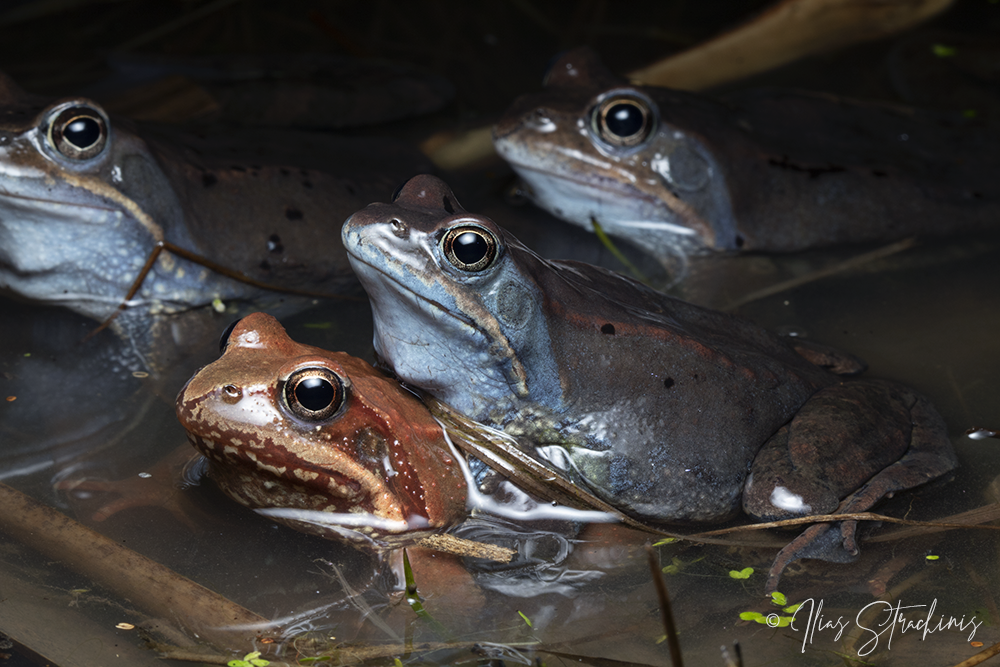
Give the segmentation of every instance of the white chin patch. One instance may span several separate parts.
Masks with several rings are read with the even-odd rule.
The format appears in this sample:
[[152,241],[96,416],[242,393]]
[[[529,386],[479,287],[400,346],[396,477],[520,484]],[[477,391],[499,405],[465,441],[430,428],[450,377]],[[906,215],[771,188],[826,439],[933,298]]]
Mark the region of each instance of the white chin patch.
[[775,507],[792,513],[801,514],[806,514],[811,513],[812,509],[810,505],[804,503],[802,496],[791,492],[786,487],[780,486],[776,486],[772,492],[770,498],[770,502]]

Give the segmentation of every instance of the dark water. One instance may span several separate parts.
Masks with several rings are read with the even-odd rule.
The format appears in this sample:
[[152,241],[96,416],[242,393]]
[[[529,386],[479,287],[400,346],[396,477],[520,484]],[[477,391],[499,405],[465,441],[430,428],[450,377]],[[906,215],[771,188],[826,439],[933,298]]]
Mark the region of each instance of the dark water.
[[[572,540],[569,556],[527,573],[468,568],[448,557],[412,553],[416,583],[433,623],[416,615],[393,584],[390,568],[347,546],[292,532],[233,504],[208,483],[175,490],[180,515],[165,507],[136,507],[97,523],[91,514],[110,497],[56,490],[64,479],[139,480],[186,439],[173,414],[172,399],[186,378],[217,355],[216,337],[233,315],[200,314],[203,334],[171,354],[170,373],[138,378],[123,367],[121,342],[108,332],[80,344],[94,323],[63,311],[2,299],[0,308],[0,399],[0,426],[3,481],[284,627],[286,657],[318,646],[455,642],[460,648],[395,653],[403,662],[460,663],[490,659],[576,663],[580,657],[655,665],[668,662],[659,608],[643,549],[649,536],[607,526],[591,527],[577,537],[529,532],[542,553],[557,554]],[[968,529],[865,544],[855,564],[797,563],[780,586],[790,604],[814,600],[824,620],[807,636],[804,607],[794,630],[741,620],[741,612],[788,615],[762,598],[763,577],[777,549],[674,544],[655,549],[672,601],[687,664],[723,664],[718,647],[739,641],[746,664],[841,664],[843,654],[894,664],[953,664],[978,651],[969,641],[997,642],[998,540],[991,531]],[[996,260],[1000,238],[980,237],[922,243],[885,259],[743,304],[735,311],[765,326],[844,348],[868,360],[869,375],[903,381],[929,396],[946,419],[961,463],[952,480],[895,497],[877,509],[890,516],[930,521],[999,501],[996,440],[968,440],[962,433],[971,426],[1000,427],[1000,271]],[[602,50],[610,66],[621,72],[737,21],[749,8],[713,17],[680,3],[630,4],[629,15],[610,3],[586,2],[537,7],[531,3],[501,3],[477,13],[455,3],[288,5],[280,14],[249,1],[233,5],[143,47],[151,52],[191,54],[309,48],[415,60],[445,73],[457,87],[457,100],[432,117],[387,126],[382,131],[409,138],[490,121],[520,91],[535,87],[546,59],[561,48],[588,41]],[[0,542],[0,628],[58,664],[105,664],[123,655],[131,665],[157,661],[132,630],[114,629],[116,623],[148,620],[133,602],[5,536]],[[5,43],[0,56],[25,85],[51,90],[104,75],[100,65],[81,62],[176,17],[179,10],[135,2],[150,11],[100,4],[20,24],[22,52]],[[618,267],[596,240],[533,209],[511,207],[503,196],[511,174],[493,161],[447,176],[466,208],[493,216],[547,256],[569,255]],[[867,247],[788,257],[745,257],[695,264],[686,294],[701,302],[723,308],[758,290],[853,257]],[[851,93],[890,96],[882,79],[890,41],[804,62],[772,75],[780,82]],[[371,325],[366,303],[324,303],[282,321],[295,340],[371,359]],[[896,623],[890,636],[879,599],[884,593],[913,622],[929,617],[933,629],[953,618],[965,628],[924,634]],[[940,19],[935,28],[989,30],[1000,10],[962,7],[958,17]],[[43,51],[37,34],[66,36]],[[756,571],[745,581],[729,575],[748,566]],[[780,545],[784,532],[761,539]],[[872,538],[891,533],[884,527],[872,530]]]

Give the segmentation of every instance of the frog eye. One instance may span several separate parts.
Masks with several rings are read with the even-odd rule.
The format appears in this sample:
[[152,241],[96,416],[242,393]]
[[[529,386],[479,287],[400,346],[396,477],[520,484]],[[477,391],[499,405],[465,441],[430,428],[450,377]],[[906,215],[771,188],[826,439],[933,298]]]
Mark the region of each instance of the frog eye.
[[98,155],[103,149],[107,141],[108,135],[107,123],[102,115],[93,108],[86,106],[74,106],[61,110],[50,122],[48,134],[50,141],[60,154],[71,159],[84,160]]
[[229,339],[236,326],[238,325],[242,318],[235,320],[225,329],[220,338],[219,344],[220,348],[220,354],[224,354],[228,347]]
[[336,414],[344,404],[346,395],[343,381],[337,374],[326,368],[321,367],[302,368],[291,374],[280,389],[284,403],[293,414],[303,419],[311,421],[320,421],[328,419]]
[[460,225],[447,230],[440,241],[445,256],[452,265],[464,271],[479,272],[489,267],[498,256],[499,243],[497,238],[489,231],[483,227],[468,225]]
[[614,146],[629,147],[638,145],[648,137],[652,129],[654,116],[648,103],[641,99],[629,96],[614,96],[602,101],[593,111],[592,122],[594,131],[603,141]]

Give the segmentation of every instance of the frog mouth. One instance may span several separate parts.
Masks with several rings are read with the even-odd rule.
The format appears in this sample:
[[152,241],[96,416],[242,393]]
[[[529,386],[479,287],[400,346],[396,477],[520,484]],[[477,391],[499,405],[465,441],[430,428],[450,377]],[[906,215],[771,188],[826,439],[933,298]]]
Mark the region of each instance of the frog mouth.
[[416,514],[403,520],[373,513],[372,491],[362,489],[359,493],[351,492],[351,479],[338,471],[309,469],[305,472],[315,475],[312,479],[299,479],[299,470],[289,462],[278,462],[265,457],[258,451],[252,456],[245,455],[238,448],[189,432],[188,439],[210,462],[210,475],[222,491],[238,502],[267,517],[308,533],[346,538],[351,541],[371,541],[383,537],[430,529],[427,518]]
[[[365,269],[358,271],[358,264],[353,265],[356,272],[365,284],[363,273],[373,272],[378,274],[382,279],[391,282],[395,287],[390,291],[409,294],[410,298],[406,299],[406,303],[423,303],[430,308],[426,309],[442,313],[479,332],[484,333],[483,329],[473,320],[448,308],[438,301],[427,297],[408,286],[391,274],[369,262],[356,254],[348,246],[347,251],[350,259],[354,262],[364,265]],[[373,280],[367,284],[376,285],[381,289],[381,281]],[[378,299],[372,296],[372,290],[366,288],[372,301],[377,303]]]
[[[618,197],[629,196],[636,196],[653,201],[655,198],[639,189],[609,178],[603,178],[596,180],[583,178],[571,173],[558,173],[519,161],[511,157],[503,158],[513,167],[516,172],[529,182],[535,180],[544,179],[568,183],[574,185],[579,191],[601,191]],[[525,176],[523,172],[531,172],[531,177]],[[605,185],[600,181],[606,181],[614,185]]]
[[[659,212],[659,219],[639,219],[631,220],[622,217],[600,220],[605,226],[612,222],[615,227],[641,230],[654,230],[686,237],[698,236],[698,231],[692,227],[665,219],[679,217],[657,197],[628,184],[624,184],[609,178],[601,178],[589,180],[571,175],[554,173],[532,166],[525,165],[514,160],[507,160],[521,177],[529,198],[558,217],[582,224],[580,220],[555,213],[553,209],[562,208],[553,203],[558,200],[577,200],[598,199],[604,196],[612,200],[634,201],[639,199]],[[542,194],[547,190],[555,192],[555,196]],[[551,187],[538,187],[543,184]]]
[[35,209],[52,208],[52,213],[60,217],[64,217],[70,222],[87,224],[89,220],[75,217],[59,210],[63,207],[68,207],[106,212],[112,214],[119,212],[121,208],[102,205],[68,200],[40,197],[14,193],[4,189],[0,189],[0,200],[8,199],[20,202],[30,202]]
[[276,521],[302,528],[307,532],[329,533],[341,538],[378,547],[385,546],[384,539],[408,536],[412,533],[420,533],[433,529],[424,517],[414,516],[405,521],[382,518],[370,513],[343,513],[286,507],[268,507],[255,509],[256,513]]

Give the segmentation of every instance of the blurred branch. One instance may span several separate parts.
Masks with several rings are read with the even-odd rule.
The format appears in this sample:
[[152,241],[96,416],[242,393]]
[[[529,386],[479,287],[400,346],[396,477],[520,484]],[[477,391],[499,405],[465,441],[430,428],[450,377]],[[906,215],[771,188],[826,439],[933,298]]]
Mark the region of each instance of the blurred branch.
[[934,16],[949,7],[954,0],[885,0],[878,2],[867,0],[784,0],[752,21],[688,50],[629,73],[629,78],[639,83],[688,90],[703,90],[774,68],[805,57],[845,47],[854,43],[879,39],[911,27]]

